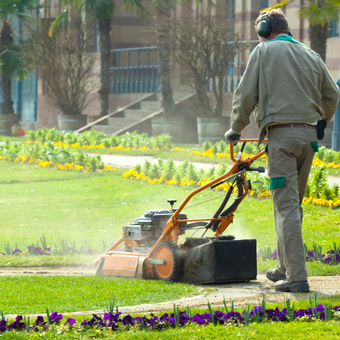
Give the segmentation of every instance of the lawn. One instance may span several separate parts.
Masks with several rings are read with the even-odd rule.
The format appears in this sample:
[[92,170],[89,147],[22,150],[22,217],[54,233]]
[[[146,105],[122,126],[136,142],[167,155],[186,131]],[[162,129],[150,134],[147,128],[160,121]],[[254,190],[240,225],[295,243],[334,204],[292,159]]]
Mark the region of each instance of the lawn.
[[[24,251],[28,245],[35,244],[45,235],[47,246],[58,246],[63,242],[74,243],[78,248],[87,244],[98,252],[121,236],[123,224],[132,223],[135,218],[140,216],[150,209],[169,208],[167,199],[172,198],[177,199],[176,207],[191,192],[190,188],[151,184],[126,180],[121,177],[121,172],[69,172],[9,162],[1,162],[0,173],[0,211],[2,219],[2,232],[0,236],[0,250],[8,243],[13,248],[17,247]],[[255,199],[248,197],[239,207],[235,214],[234,222],[226,232],[238,238],[257,238],[257,249],[276,248],[276,240],[273,223],[272,203],[270,199]],[[333,242],[339,243],[339,231],[340,211],[308,204],[304,206],[304,241],[311,248],[314,243],[323,246],[324,251],[333,246]],[[223,198],[221,193],[206,190],[190,201],[184,212],[191,218],[211,217],[217,209]]]
[[[70,247],[78,250],[79,255],[74,253],[48,256],[6,255],[0,256],[0,266],[14,267],[92,265],[93,260],[110,244],[122,236],[122,227],[150,209],[170,207],[166,199],[173,198],[177,199],[176,207],[191,192],[192,188],[145,183],[123,179],[121,170],[114,172],[72,172],[2,161],[0,165],[0,206],[1,220],[0,251],[18,248],[27,253],[28,245],[42,245],[43,241],[54,250]],[[77,277],[38,276],[5,277],[0,278],[0,289],[3,299],[0,308],[4,313],[44,313],[46,309],[70,312],[79,310],[100,309],[107,307],[111,298],[116,297],[120,306],[132,305],[170,300],[199,293],[196,286],[145,280],[134,280],[85,276]],[[312,332],[316,338],[335,338],[340,336],[339,322],[329,324],[291,323],[288,328],[283,324],[256,324],[249,327],[189,327],[185,329],[168,330],[161,334],[163,339],[178,337],[185,339],[219,338],[229,336],[247,338],[270,337],[291,339],[299,332]],[[225,232],[238,238],[257,238],[257,250],[276,249],[276,243],[271,200],[247,197],[235,213],[234,223]],[[308,204],[304,206],[304,240],[308,247],[321,246],[324,252],[339,242],[339,232],[340,210]],[[193,200],[184,211],[189,218],[212,217],[223,198],[220,193],[207,190]],[[340,275],[340,267],[313,262],[308,264],[309,275]],[[104,335],[110,338],[138,339],[160,337],[160,333],[138,332]],[[275,265],[276,261],[258,260],[258,272],[264,272]],[[14,334],[4,333],[3,338],[25,338],[23,334],[18,337]],[[331,300],[332,305],[338,304],[339,296]],[[94,253],[85,255],[90,248]],[[65,338],[71,338],[69,333]]]

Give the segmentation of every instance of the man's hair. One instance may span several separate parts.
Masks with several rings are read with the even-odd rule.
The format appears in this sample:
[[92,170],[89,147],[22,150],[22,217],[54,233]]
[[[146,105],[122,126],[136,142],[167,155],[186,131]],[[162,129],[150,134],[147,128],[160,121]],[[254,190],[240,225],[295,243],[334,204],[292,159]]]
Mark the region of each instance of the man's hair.
[[288,34],[290,32],[288,24],[288,21],[281,9],[273,9],[273,10],[266,12],[262,12],[256,20],[255,23],[255,30],[257,30],[257,24],[266,16],[270,24],[273,33],[279,34],[280,33],[284,33]]

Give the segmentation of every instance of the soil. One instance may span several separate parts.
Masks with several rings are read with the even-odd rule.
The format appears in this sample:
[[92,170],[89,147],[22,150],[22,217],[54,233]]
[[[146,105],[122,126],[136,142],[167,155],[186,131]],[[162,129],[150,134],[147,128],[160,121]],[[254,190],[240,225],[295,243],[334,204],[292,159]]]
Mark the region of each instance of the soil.
[[[177,300],[151,304],[146,304],[135,306],[119,307],[119,311],[123,313],[149,313],[167,311],[172,310],[175,304],[181,309],[192,308],[206,308],[209,302],[213,308],[222,307],[224,299],[228,307],[231,306],[231,301],[233,301],[235,307],[239,307],[261,303],[264,296],[266,303],[275,303],[282,302],[286,299],[293,301],[312,298],[314,300],[315,293],[319,294],[320,298],[340,294],[340,275],[330,276],[309,276],[310,293],[279,293],[274,290],[273,283],[266,278],[264,274],[258,274],[257,279],[248,282],[216,284],[197,285],[200,291],[198,295]],[[25,268],[19,269],[5,268],[1,268],[0,275],[90,275],[94,275],[95,269],[91,267],[61,267],[57,268]],[[102,313],[102,309],[97,311],[86,311],[72,314],[83,314]]]

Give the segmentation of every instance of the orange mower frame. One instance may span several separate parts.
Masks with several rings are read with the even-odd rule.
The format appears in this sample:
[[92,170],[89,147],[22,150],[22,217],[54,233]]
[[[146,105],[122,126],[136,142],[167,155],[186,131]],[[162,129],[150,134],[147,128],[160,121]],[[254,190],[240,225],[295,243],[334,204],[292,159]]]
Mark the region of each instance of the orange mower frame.
[[[167,200],[171,205],[171,215],[164,228],[161,235],[148,253],[144,253],[125,251],[116,251],[121,244],[125,246],[134,246],[136,242],[132,240],[126,240],[123,236],[113,244],[101,255],[93,262],[97,267],[96,275],[110,275],[114,276],[158,279],[168,281],[178,281],[180,273],[176,273],[180,258],[176,253],[179,232],[181,223],[192,224],[198,224],[205,225],[206,230],[211,229],[214,231],[214,237],[220,237],[233,221],[234,213],[238,206],[248,194],[250,187],[250,181],[246,181],[246,171],[255,171],[264,172],[264,168],[252,168],[252,163],[266,153],[264,149],[251,156],[243,157],[243,152],[246,142],[257,142],[257,139],[241,139],[242,144],[240,152],[235,157],[234,150],[234,145],[230,143],[230,155],[231,159],[234,163],[229,171],[213,180],[194,190],[188,195],[176,210],[173,209],[173,205],[176,200]],[[203,191],[209,188],[214,188],[230,180],[232,178],[237,178],[237,182],[238,194],[233,203],[224,211],[222,205],[212,218],[188,219],[180,219],[180,214],[194,196]],[[233,189],[231,189],[226,196],[224,206],[232,194]]]

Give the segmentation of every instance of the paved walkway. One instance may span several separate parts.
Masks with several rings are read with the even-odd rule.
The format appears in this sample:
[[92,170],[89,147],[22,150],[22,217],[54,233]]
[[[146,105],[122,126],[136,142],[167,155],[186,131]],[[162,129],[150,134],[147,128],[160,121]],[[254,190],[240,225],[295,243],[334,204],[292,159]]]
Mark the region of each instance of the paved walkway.
[[[143,165],[145,161],[149,161],[151,163],[157,163],[158,159],[152,156],[138,156],[116,155],[112,155],[102,154],[101,157],[105,164],[110,165],[115,167],[126,168],[132,168],[137,164]],[[193,162],[192,164],[199,169],[208,170],[213,167],[217,168],[219,164],[213,163]],[[328,176],[328,182],[331,187],[334,185],[340,185],[340,177],[336,176]],[[181,161],[173,161],[177,165],[181,163]],[[95,155],[94,153],[89,155]]]
[[[115,155],[108,155],[104,154],[100,156],[103,158],[104,164],[110,165],[115,167],[126,168],[132,168],[137,164],[143,165],[146,160],[152,164],[157,163],[158,159],[152,156],[137,156]],[[211,169],[213,167],[218,167],[218,164],[207,163],[201,162],[193,162],[196,168],[207,170]],[[174,164],[178,165],[183,162],[174,160]],[[90,154],[93,155],[95,154]]]

